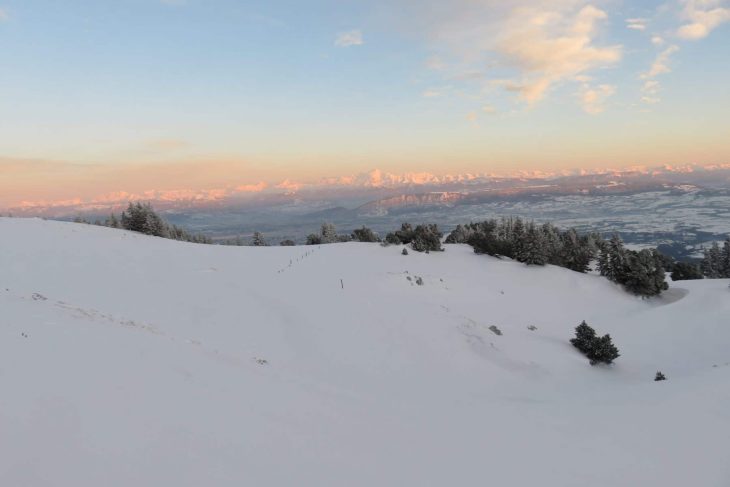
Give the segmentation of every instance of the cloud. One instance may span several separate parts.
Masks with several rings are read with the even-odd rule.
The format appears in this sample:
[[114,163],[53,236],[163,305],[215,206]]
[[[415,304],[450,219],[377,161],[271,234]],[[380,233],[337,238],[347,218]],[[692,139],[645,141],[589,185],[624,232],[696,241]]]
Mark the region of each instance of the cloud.
[[656,46],[660,46],[664,44],[665,40],[660,36],[656,35],[653,35],[651,39],[652,44]]
[[519,93],[519,97],[529,104],[534,104],[544,98],[552,86],[563,81],[572,79],[594,69],[615,64],[622,58],[621,46],[600,47],[593,44],[599,30],[598,25],[607,18],[607,13],[588,4],[576,11],[529,8],[520,8],[513,11],[500,35],[497,51],[509,65],[516,67],[521,71],[521,78],[504,85],[506,89]]
[[616,87],[612,85],[604,84],[593,87],[587,84],[584,84],[580,92],[580,97],[582,106],[585,112],[591,114],[597,114],[602,113],[605,109],[605,104],[607,99],[616,93]]
[[486,104],[482,106],[482,112],[487,114],[492,115],[496,114],[497,112],[496,108],[491,105],[487,104]]
[[631,18],[625,20],[627,29],[642,31],[646,30],[648,19],[642,18]]
[[723,23],[730,21],[730,7],[728,7],[728,0],[682,0],[685,6],[682,13],[682,18],[687,22],[678,29],[677,34],[680,38],[687,40],[697,40],[706,37],[710,32]]
[[0,8],[0,22],[5,21],[6,21],[9,19],[9,15],[7,13],[4,9]]
[[679,50],[678,45],[671,45],[658,55],[648,71],[641,74],[639,79],[646,80],[651,79],[659,75],[671,72],[671,69],[669,63],[671,56]]
[[580,10],[568,25],[563,25],[564,17],[554,12],[531,9],[518,9],[508,22],[508,27],[498,49],[507,59],[525,72],[526,78],[523,82],[510,85],[508,89],[519,92],[522,99],[531,104],[542,99],[551,85],[568,77],[573,77],[598,65],[615,62],[620,58],[620,51],[616,48],[597,48],[592,45],[592,38],[596,31],[597,22],[606,18],[606,13],[592,6],[586,6]]
[[644,80],[644,83],[641,89],[643,95],[641,101],[647,104],[658,104],[661,100],[658,95],[661,89],[661,85],[659,81],[655,79],[658,76],[671,72],[669,63],[671,56],[679,50],[679,46],[671,45],[657,55],[649,70],[639,75],[639,79]]
[[261,192],[268,188],[268,183],[262,181],[258,183],[254,184],[245,184],[235,187],[235,192]]
[[471,111],[473,112],[469,112],[466,116],[466,119],[470,122],[475,123],[478,119],[478,115],[475,111]]
[[334,43],[335,46],[339,47],[343,47],[359,46],[364,44],[363,36],[361,30],[351,30],[351,31],[339,33]]
[[421,95],[425,98],[434,98],[442,96],[442,91],[438,89],[426,89]]
[[534,105],[545,98],[555,88],[566,82],[573,83],[576,76],[585,75],[618,64],[622,57],[622,45],[600,41],[609,14],[594,5],[614,2],[583,0],[448,0],[381,0],[388,12],[393,28],[403,35],[420,38],[429,46],[434,62],[427,62],[428,67],[442,71],[445,80],[457,80],[460,73],[478,73],[478,78],[463,79],[467,89],[476,90],[478,97],[496,86],[515,94],[518,102]]

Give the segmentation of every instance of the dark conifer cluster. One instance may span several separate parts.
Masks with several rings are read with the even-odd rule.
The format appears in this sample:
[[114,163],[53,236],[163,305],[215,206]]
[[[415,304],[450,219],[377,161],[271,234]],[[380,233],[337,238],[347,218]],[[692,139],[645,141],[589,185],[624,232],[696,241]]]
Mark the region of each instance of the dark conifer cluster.
[[633,251],[625,248],[621,238],[615,233],[610,240],[602,243],[598,263],[598,269],[601,275],[616,283],[623,285],[626,290],[641,296],[656,296],[669,287],[665,280],[664,260],[662,255],[654,249],[645,249],[638,251]]
[[459,226],[446,238],[445,243],[466,243],[472,246],[475,252],[500,257],[507,257],[531,265],[541,265],[550,264],[568,268],[580,272],[590,271],[590,262],[596,257],[601,239],[598,235],[590,234],[581,235],[573,229],[562,231],[549,223],[541,225],[524,221],[518,217],[510,217],[498,220],[494,219]]
[[610,335],[607,334],[601,337],[597,336],[595,330],[584,321],[575,329],[576,333],[575,338],[571,339],[571,344],[584,354],[590,361],[591,365],[602,363],[611,364],[614,360],[620,356],[618,349],[613,344]]
[[705,250],[703,259],[700,266],[702,274],[706,277],[714,279],[719,278],[730,278],[730,238],[727,238],[724,242],[722,249],[715,241],[710,248]]
[[687,262],[678,262],[673,265],[670,277],[674,281],[703,279],[703,275],[699,265]]
[[380,237],[369,228],[364,226],[362,228],[353,230],[351,237],[352,241],[363,242],[380,242]]
[[[149,203],[132,203],[130,202],[127,209],[118,217],[112,212],[110,217],[103,221],[97,219],[93,224],[99,226],[103,226],[122,229],[159,237],[196,243],[211,244],[212,240],[207,236],[200,234],[191,234],[185,230],[175,225],[167,223],[159,214],[157,214]],[[73,222],[91,224],[91,222],[81,217],[76,217]]]
[[350,241],[350,235],[338,235],[334,224],[330,223],[323,223],[320,229],[320,234],[311,234],[306,237],[306,245],[316,245]]
[[[166,222],[162,217],[157,214],[149,203],[143,204],[138,202],[135,204],[129,203],[127,210],[123,211],[119,220],[118,226],[124,229],[150,235],[177,240],[208,244],[212,243],[211,239],[201,234],[194,235],[181,228]],[[114,226],[116,218],[113,213],[109,220],[109,226]]]
[[387,234],[385,240],[387,243],[397,245],[410,244],[412,249],[419,252],[442,251],[441,239],[443,235],[439,230],[437,224],[427,224],[417,225],[414,229],[410,223],[403,223],[400,229]]

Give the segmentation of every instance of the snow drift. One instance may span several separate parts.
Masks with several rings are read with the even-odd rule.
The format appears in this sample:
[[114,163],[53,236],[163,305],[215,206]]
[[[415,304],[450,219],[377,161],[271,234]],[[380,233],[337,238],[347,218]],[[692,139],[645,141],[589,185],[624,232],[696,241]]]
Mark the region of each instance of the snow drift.
[[[7,486],[316,486],[497,485],[508,486],[730,486],[730,345],[730,293],[727,280],[675,282],[664,296],[646,301],[632,296],[602,278],[553,267],[535,268],[472,253],[467,246],[452,245],[443,253],[401,255],[400,248],[354,243],[309,247],[250,248],[195,245],[94,226],[26,219],[0,219],[0,485]],[[568,343],[582,319],[602,333],[610,333],[622,354],[613,366],[593,366]],[[653,382],[657,369],[669,376],[665,382]]]

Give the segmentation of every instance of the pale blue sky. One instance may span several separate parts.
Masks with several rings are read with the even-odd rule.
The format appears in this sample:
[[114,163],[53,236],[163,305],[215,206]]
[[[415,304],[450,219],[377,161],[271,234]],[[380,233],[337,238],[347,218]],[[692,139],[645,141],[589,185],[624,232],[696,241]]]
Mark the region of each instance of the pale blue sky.
[[[377,166],[389,171],[486,172],[524,169],[729,162],[730,3],[724,0],[620,1],[544,0],[362,1],[106,0],[0,0],[0,161],[13,161],[16,178],[23,178],[17,160],[55,161],[59,164],[128,165],[217,161],[235,166],[236,182],[349,174]],[[200,185],[213,183],[201,175]]]

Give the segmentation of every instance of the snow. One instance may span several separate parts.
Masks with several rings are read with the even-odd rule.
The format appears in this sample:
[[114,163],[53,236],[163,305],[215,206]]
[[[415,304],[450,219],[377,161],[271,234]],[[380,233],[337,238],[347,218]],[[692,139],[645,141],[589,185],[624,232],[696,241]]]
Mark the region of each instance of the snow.
[[[472,253],[467,246],[451,245],[442,253],[401,255],[401,247],[353,243],[303,247],[223,247],[183,243],[82,224],[2,218],[0,230],[0,486],[279,486],[534,485],[557,486],[730,486],[727,454],[730,438],[730,293],[727,280],[673,282],[665,296],[646,301],[629,295],[603,278],[553,267],[535,268]],[[622,354],[613,366],[591,366],[568,342],[581,319],[611,336]],[[653,382],[657,369],[667,374],[668,381]]]

